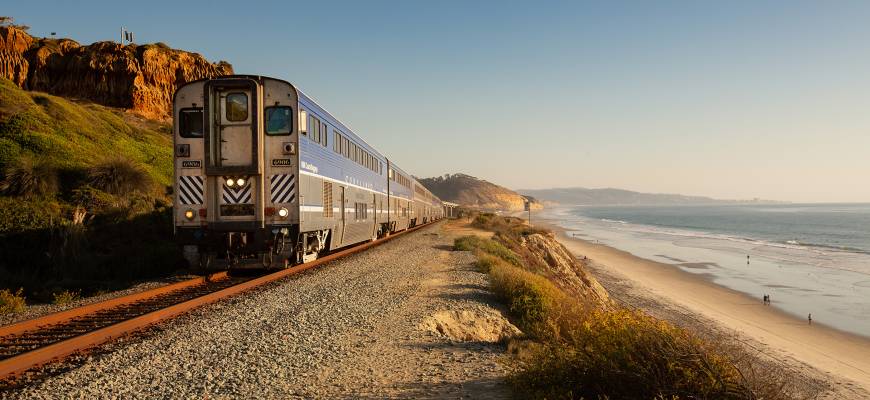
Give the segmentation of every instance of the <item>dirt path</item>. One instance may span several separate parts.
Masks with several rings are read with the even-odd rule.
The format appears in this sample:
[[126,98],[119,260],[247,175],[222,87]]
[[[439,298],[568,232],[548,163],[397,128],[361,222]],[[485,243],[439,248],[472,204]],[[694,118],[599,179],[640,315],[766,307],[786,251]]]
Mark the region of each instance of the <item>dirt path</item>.
[[486,276],[473,270],[471,253],[450,251],[454,234],[444,232],[441,226],[433,226],[262,290],[209,306],[150,330],[147,334],[113,343],[107,351],[64,373],[46,379],[19,390],[0,394],[1,398],[463,398],[498,399],[511,397],[505,382],[504,345],[480,340],[457,340],[439,332],[456,332],[458,322],[430,317],[446,313],[471,317],[469,332],[494,332],[490,319],[500,319],[500,311],[488,290]]

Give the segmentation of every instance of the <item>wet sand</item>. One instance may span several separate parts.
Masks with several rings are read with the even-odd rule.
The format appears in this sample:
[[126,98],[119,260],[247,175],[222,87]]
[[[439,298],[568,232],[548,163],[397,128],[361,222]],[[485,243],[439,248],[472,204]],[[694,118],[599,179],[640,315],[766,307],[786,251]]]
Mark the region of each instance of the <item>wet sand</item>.
[[674,266],[641,258],[620,250],[566,235],[565,230],[551,222],[538,220],[536,225],[545,225],[556,232],[559,240],[578,257],[588,257],[588,264],[593,272],[619,282],[635,293],[639,292],[693,313],[700,317],[697,321],[710,321],[761,348],[764,354],[808,376],[818,376],[829,384],[834,392],[827,394],[833,398],[868,398],[870,394],[870,339],[824,326],[820,321],[813,321],[812,325],[776,308],[776,298],[771,306],[763,305],[761,297],[753,298],[742,293],[714,284],[702,275],[687,273]]

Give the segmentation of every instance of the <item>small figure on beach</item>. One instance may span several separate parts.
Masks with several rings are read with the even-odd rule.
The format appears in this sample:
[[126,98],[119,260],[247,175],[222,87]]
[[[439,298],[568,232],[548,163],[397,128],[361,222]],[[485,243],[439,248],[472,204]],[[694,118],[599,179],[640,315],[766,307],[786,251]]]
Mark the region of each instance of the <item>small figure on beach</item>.
[[751,264],[750,263],[750,255],[747,255],[747,265]]
[[769,303],[769,295],[765,294],[763,296],[763,303],[764,305],[768,305]]
[[808,324],[811,325],[812,325],[812,315],[810,312],[808,315]]

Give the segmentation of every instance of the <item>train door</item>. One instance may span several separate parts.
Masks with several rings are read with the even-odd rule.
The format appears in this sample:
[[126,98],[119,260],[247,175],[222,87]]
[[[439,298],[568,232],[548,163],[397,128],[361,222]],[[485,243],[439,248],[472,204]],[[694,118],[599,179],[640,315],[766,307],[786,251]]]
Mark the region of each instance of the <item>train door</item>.
[[373,216],[372,233],[371,238],[376,239],[378,235],[378,223],[379,219],[378,216],[377,199],[377,195],[373,193],[373,203],[372,201]]
[[220,125],[219,126],[221,166],[249,166],[255,161],[252,152],[253,138],[252,131],[250,127],[251,111],[250,103],[251,95],[250,91],[234,89],[229,89],[219,92]]
[[346,228],[346,207],[345,190],[346,190],[345,186],[339,186],[340,190],[340,201],[341,207],[340,205],[341,217],[340,224],[341,236],[339,239],[339,243],[344,244],[344,240],[343,239],[345,234]]
[[210,209],[215,209],[219,212],[208,216],[220,221],[247,221],[263,219],[261,204],[258,194],[262,192],[261,171],[261,164],[258,155],[258,94],[257,83],[249,79],[232,79],[207,82],[206,88],[208,108],[211,112],[205,128],[206,160],[206,173],[209,177],[209,192],[215,195],[209,199]]

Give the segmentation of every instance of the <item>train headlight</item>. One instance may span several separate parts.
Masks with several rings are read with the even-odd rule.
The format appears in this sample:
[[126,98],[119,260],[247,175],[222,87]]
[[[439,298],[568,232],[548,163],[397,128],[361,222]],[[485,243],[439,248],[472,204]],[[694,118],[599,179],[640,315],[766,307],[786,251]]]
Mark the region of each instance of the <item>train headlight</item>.
[[241,177],[236,179],[236,184],[240,187],[244,186],[246,182],[246,179]]
[[236,183],[236,182],[233,178],[230,178],[226,179],[226,185],[229,187],[234,187]]
[[195,215],[194,211],[190,209],[189,209],[184,212],[184,215],[187,220],[193,220]]
[[287,208],[283,207],[278,210],[278,214],[280,218],[287,218],[289,214],[289,210]]

